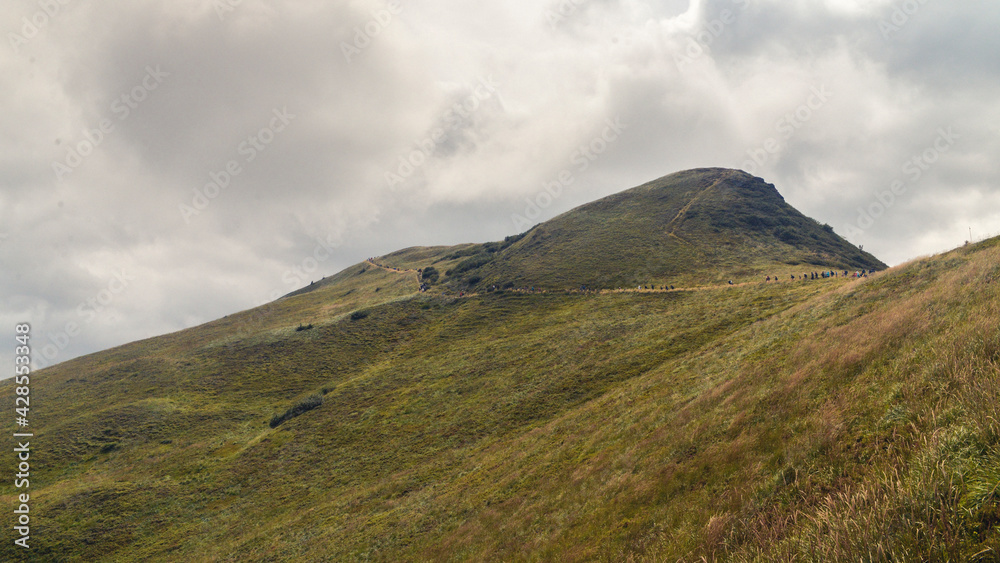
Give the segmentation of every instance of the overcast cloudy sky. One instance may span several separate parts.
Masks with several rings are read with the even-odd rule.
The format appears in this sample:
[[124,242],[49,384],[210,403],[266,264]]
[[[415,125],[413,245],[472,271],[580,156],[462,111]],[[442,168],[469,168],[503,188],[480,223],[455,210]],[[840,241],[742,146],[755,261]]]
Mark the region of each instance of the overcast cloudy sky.
[[[371,256],[409,246],[497,240],[588,201],[682,169],[707,166],[740,167],[775,184],[788,202],[891,264],[947,249],[1000,230],[1000,33],[1000,3],[992,1],[897,0],[574,0],[388,3],[381,0],[190,0],[111,2],[24,0],[0,6],[0,27],[8,43],[0,49],[0,332],[13,335],[15,322],[31,321],[39,366],[198,324],[272,299]],[[0,347],[1,365],[12,366],[12,345]]]

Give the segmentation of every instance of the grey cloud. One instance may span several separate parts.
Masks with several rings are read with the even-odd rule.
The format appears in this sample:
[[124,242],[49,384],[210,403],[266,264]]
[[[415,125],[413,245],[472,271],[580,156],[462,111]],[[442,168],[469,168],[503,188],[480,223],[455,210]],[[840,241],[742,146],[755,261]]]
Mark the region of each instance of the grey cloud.
[[[845,234],[899,177],[909,183],[876,220],[848,237],[891,263],[960,244],[969,233],[1000,232],[997,155],[1000,118],[996,29],[1000,11],[987,1],[952,4],[929,0],[888,40],[879,26],[901,2],[808,2],[720,0],[648,2],[579,1],[555,26],[545,18],[560,2],[531,5],[505,0],[477,6],[429,0],[384,18],[385,3],[375,0],[342,3],[245,1],[220,21],[211,3],[148,1],[116,5],[72,4],[21,48],[0,50],[0,67],[11,86],[0,93],[6,111],[0,121],[0,287],[0,326],[30,319],[49,343],[71,322],[86,324],[56,357],[58,361],[132,340],[196,324],[245,308],[305,280],[284,275],[313,253],[317,239],[334,241],[333,250],[311,275],[319,279],[366,257],[413,245],[495,240],[518,230],[511,218],[563,170],[574,180],[537,218],[539,222],[580,204],[680,169],[701,166],[743,167],[771,138],[779,147],[756,170],[799,208]],[[901,167],[933,143],[939,127],[954,127],[963,137],[912,182]],[[64,161],[105,118],[115,127],[71,172],[58,181],[51,163]],[[585,168],[572,158],[615,117],[628,128]],[[286,108],[296,117],[249,162],[240,145],[270,126],[274,109]],[[189,221],[180,213],[233,159],[242,170]],[[787,137],[779,120],[808,101],[810,88],[826,85],[834,94]],[[137,278],[102,311],[81,316],[78,306],[99,295],[123,267]],[[443,132],[407,181],[390,187],[385,176],[436,130]],[[446,113],[492,75],[497,92],[460,120]],[[149,82],[147,66],[168,73],[125,118],[114,101]],[[30,6],[0,8],[0,31],[17,31]],[[366,26],[377,33],[348,62],[343,52]],[[691,41],[701,38],[700,52],[690,57]],[[729,9],[729,24],[714,24]]]

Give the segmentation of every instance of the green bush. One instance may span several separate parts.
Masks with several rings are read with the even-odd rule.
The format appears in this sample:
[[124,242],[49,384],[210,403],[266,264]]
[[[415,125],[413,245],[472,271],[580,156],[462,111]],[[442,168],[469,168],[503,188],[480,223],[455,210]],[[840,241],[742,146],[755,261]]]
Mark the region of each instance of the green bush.
[[363,310],[359,310],[354,312],[350,315],[350,319],[354,321],[359,320],[366,318],[370,314],[366,311]]
[[306,412],[322,405],[323,401],[322,395],[310,395],[297,403],[288,409],[282,414],[273,416],[268,424],[273,429],[285,421],[300,415]]
[[480,254],[466,259],[459,263],[450,271],[449,275],[457,275],[472,270],[476,269],[488,263],[492,260],[492,257],[487,254]]
[[437,282],[439,278],[439,272],[432,266],[423,269],[421,275],[422,281],[429,284],[433,284]]

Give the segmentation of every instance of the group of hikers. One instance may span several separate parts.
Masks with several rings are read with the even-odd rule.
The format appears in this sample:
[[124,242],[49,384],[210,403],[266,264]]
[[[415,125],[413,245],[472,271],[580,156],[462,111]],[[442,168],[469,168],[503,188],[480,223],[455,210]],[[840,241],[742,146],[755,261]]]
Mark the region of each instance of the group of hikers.
[[[835,271],[813,272],[797,276],[793,273],[790,277],[791,280],[812,280],[839,277],[843,277],[859,278],[866,277],[870,274],[876,273],[874,269],[867,270],[859,270],[852,273],[846,270],[841,272]],[[765,282],[779,281],[779,276],[766,276]],[[732,284],[731,280],[730,285]]]
[[[856,279],[865,278],[876,271],[872,269],[864,269],[851,272],[847,270],[840,271],[832,270],[799,274],[790,274],[789,280],[813,280],[835,278],[839,277]],[[487,288],[487,292],[505,291],[512,291],[526,293],[536,293],[536,287],[530,286],[516,287],[512,284],[507,284],[502,287],[494,284]],[[662,284],[664,285],[651,284],[649,285],[638,285],[635,291],[672,291],[676,289],[673,285]],[[374,257],[369,257],[366,262],[384,269],[399,272],[415,271],[387,266],[376,262]],[[578,289],[566,290],[573,293],[597,293],[601,291],[590,288],[582,284]],[[764,283],[781,282],[781,277],[768,275],[764,279]],[[430,289],[430,285],[421,281],[419,291],[424,292]],[[729,280],[728,285],[733,286],[737,285],[733,280]],[[622,287],[618,287],[616,291],[628,291]],[[422,269],[417,269],[416,273],[420,276]],[[465,295],[464,291],[459,293],[460,297]],[[538,290],[539,293],[545,290]]]
[[[410,271],[394,267],[387,266],[376,262],[374,257],[370,257],[366,260],[373,265],[383,269],[399,272]],[[421,270],[417,270],[418,272]]]
[[[869,274],[873,274],[876,270],[859,270],[854,272],[844,271],[840,272],[832,271],[815,272],[797,275],[790,275],[790,280],[813,280],[839,277],[848,278],[866,278]],[[533,286],[516,287],[511,284],[501,286],[494,284],[487,288],[487,292],[508,291],[527,293],[545,292],[545,290],[538,290]],[[652,285],[637,285],[634,291],[673,291],[677,289],[672,285]],[[569,289],[565,291],[572,293],[598,293],[603,290],[596,290],[582,285],[577,289]],[[766,276],[764,281],[768,283],[780,281],[779,276]],[[425,291],[430,287],[423,283],[420,291]],[[616,290],[620,292],[628,290],[620,286]],[[730,279],[727,284],[731,286],[737,285]]]

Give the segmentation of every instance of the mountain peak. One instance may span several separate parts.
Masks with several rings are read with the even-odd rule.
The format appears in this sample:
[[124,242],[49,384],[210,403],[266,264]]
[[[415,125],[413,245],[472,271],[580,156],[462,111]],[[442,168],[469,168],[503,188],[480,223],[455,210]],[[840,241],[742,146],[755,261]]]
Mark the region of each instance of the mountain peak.
[[582,286],[604,288],[649,284],[708,283],[723,280],[823,269],[884,269],[887,265],[836,235],[830,227],[807,217],[788,205],[774,185],[738,169],[701,168],[674,173],[576,208],[530,229],[514,242],[499,249],[483,245],[479,253],[465,251],[471,256],[464,267],[454,269],[452,281],[470,287],[479,284],[565,288]]

